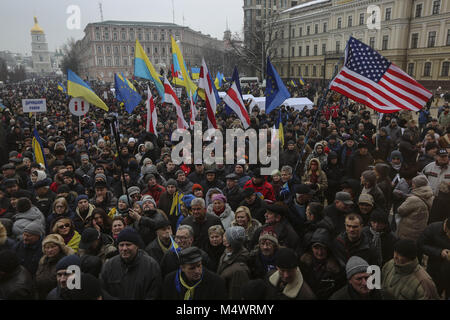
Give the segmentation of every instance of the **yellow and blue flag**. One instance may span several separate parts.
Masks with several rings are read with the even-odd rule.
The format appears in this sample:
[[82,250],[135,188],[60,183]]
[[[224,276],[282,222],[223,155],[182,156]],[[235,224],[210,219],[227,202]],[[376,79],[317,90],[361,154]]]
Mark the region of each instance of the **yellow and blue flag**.
[[302,77],[300,75],[299,77],[299,81],[300,85],[304,86],[305,84],[305,83]]
[[36,162],[43,165],[47,168],[47,164],[45,156],[43,149],[42,142],[38,133],[36,129],[34,129],[33,133],[32,144],[32,148],[35,162]]
[[265,96],[266,96],[265,113],[268,114],[272,111],[278,107],[287,99],[291,97],[289,92],[272,64],[271,63],[269,57],[267,59],[267,72]]
[[292,87],[297,87],[297,86],[294,80],[292,80],[291,79],[290,84]]
[[68,80],[67,84],[68,90],[68,95],[74,97],[78,97],[82,98],[91,104],[100,108],[108,112],[109,109],[103,100],[101,100],[91,88],[88,84],[87,84],[77,75],[72,71],[68,68]]
[[281,109],[279,109],[279,114],[277,119],[275,123],[275,128],[278,129],[278,134],[280,142],[282,147],[284,147],[284,129],[281,114]]
[[58,87],[57,85],[58,90],[62,91],[63,93],[67,93],[66,87],[60,82],[58,80]]
[[126,111],[131,114],[137,105],[141,102],[142,98],[136,90],[132,83],[126,78],[120,74],[115,74],[115,88],[116,96],[117,100],[124,103]]
[[[173,82],[174,84],[183,86],[186,88],[186,92],[197,92],[197,87],[194,83],[189,76],[183,57],[179,48],[174,39],[171,35],[172,51],[173,63],[174,73]],[[199,96],[205,100],[204,92],[198,92]]]
[[156,71],[138,40],[136,40],[135,54],[134,71],[134,75],[141,78],[147,79],[153,82],[155,85],[162,102],[164,102],[164,87],[160,79],[160,75]]
[[192,75],[192,79],[195,80],[195,79],[199,79],[200,72],[200,68],[191,68]]

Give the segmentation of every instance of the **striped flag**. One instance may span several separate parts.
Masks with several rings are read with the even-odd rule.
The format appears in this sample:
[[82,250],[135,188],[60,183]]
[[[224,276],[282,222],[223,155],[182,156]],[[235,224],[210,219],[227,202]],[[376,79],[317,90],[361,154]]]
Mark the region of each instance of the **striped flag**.
[[193,96],[191,92],[189,95],[190,107],[190,129],[193,129],[195,124],[195,120],[197,116],[197,110],[195,104],[193,100]]
[[217,104],[217,100],[214,91],[210,73],[209,73],[205,62],[203,58],[202,65],[200,71],[200,76],[199,81],[198,88],[203,89],[205,93],[206,111],[207,111],[208,127],[210,129],[217,129],[217,125],[215,116]]
[[234,81],[231,87],[231,88],[227,90],[226,95],[223,99],[223,100],[237,115],[241,121],[245,130],[246,129],[250,126],[250,120],[249,115],[246,109],[243,101],[235,82]]
[[155,104],[149,87],[147,84],[147,90],[148,96],[146,104],[147,110],[147,116],[146,131],[152,133],[153,133],[157,136],[156,126],[157,124],[157,116]]
[[186,129],[189,127],[184,118],[180,102],[177,97],[172,87],[166,77],[164,77],[164,100],[166,103],[170,103],[175,106],[178,119],[177,120],[177,128],[180,129]]
[[426,105],[426,104],[433,94],[398,67],[370,47],[355,38],[350,37],[345,52],[345,59],[344,66],[335,78],[330,85],[330,89],[342,94],[379,112],[384,113],[390,113],[399,111],[403,109],[417,111]]

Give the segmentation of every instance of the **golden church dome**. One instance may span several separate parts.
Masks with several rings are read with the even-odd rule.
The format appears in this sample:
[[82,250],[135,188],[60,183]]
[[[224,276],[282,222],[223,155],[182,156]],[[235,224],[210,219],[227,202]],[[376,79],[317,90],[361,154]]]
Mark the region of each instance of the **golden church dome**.
[[31,29],[31,33],[37,33],[44,34],[44,30],[38,25],[37,17],[34,17],[34,20],[35,24],[33,28]]

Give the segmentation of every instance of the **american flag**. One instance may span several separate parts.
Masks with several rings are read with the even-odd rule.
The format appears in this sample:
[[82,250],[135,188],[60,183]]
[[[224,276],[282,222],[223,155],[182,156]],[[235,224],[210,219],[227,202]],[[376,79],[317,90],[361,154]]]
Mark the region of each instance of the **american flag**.
[[390,113],[399,111],[402,109],[417,111],[426,105],[426,104],[433,94],[402,70],[380,54],[367,45],[350,36],[346,49],[344,66],[335,78],[330,85],[330,89],[340,93],[381,113]]

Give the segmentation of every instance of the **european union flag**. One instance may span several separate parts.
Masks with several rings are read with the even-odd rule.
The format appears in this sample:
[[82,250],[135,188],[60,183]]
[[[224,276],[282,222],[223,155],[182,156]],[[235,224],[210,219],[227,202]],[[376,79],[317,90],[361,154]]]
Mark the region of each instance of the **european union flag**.
[[127,112],[131,114],[136,106],[141,102],[142,98],[128,79],[121,75],[115,74],[115,84],[116,96],[117,100],[123,102],[125,106]]
[[267,67],[266,90],[265,89],[266,100],[265,113],[268,114],[273,110],[279,106],[287,99],[291,97],[289,92],[282,81],[275,69],[271,63],[269,57],[267,59]]

